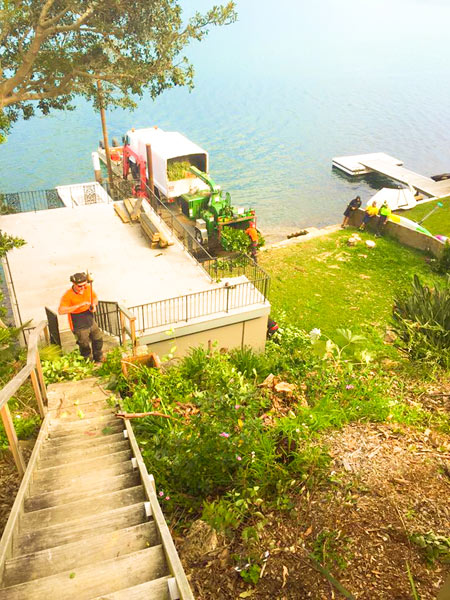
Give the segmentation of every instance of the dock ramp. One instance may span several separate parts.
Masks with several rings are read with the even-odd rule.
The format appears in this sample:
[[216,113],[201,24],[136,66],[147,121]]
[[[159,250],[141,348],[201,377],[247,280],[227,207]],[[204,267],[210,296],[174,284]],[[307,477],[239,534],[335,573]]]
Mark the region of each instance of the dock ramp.
[[445,180],[437,182],[430,177],[424,176],[403,167],[403,162],[393,157],[383,153],[366,154],[350,156],[336,157],[332,159],[333,166],[345,172],[350,175],[363,175],[372,172],[377,172],[391,179],[396,182],[411,186],[416,190],[430,197],[441,197],[450,195],[450,180]]

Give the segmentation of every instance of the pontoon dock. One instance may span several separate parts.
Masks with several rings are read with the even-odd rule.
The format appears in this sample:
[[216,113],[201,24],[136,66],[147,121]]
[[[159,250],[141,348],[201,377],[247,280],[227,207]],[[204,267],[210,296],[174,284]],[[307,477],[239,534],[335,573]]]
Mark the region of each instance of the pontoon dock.
[[403,162],[393,157],[383,153],[372,153],[359,155],[336,157],[332,159],[332,165],[350,175],[361,175],[373,172],[377,172],[393,180],[413,187],[418,191],[430,197],[441,197],[450,195],[450,180],[444,180],[437,182],[430,178],[414,172],[403,167]]

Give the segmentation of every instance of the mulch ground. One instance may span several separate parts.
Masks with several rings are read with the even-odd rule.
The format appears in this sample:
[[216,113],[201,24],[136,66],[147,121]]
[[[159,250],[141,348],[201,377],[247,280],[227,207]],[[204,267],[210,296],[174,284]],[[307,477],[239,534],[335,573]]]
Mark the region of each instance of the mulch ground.
[[240,555],[239,543],[221,547],[187,567],[195,597],[199,600],[248,598],[289,600],[346,598],[344,594],[314,567],[307,553],[317,549],[318,538],[323,540],[319,554],[329,573],[356,599],[385,600],[404,600],[413,598],[407,571],[408,564],[420,600],[435,600],[437,592],[450,572],[450,566],[436,561],[429,565],[419,548],[410,541],[410,534],[432,532],[448,537],[450,533],[450,437],[426,431],[421,434],[409,428],[382,424],[353,424],[340,431],[331,432],[324,440],[333,458],[329,482],[309,492],[303,491],[295,500],[295,510],[288,515],[284,513],[268,515],[268,522],[262,534],[259,548],[261,556],[268,550],[269,555],[259,582],[255,587],[245,583],[235,570],[234,554]]

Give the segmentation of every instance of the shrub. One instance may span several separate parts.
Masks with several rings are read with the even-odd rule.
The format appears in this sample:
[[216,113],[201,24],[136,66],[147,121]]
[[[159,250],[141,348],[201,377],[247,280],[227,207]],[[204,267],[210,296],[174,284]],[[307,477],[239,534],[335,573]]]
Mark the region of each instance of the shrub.
[[394,323],[394,328],[400,339],[402,347],[412,359],[425,361],[430,363],[435,362],[447,368],[450,366],[450,276],[448,276],[443,286],[428,287],[420,282],[419,278],[415,275],[411,291],[399,295],[394,301],[393,315]]

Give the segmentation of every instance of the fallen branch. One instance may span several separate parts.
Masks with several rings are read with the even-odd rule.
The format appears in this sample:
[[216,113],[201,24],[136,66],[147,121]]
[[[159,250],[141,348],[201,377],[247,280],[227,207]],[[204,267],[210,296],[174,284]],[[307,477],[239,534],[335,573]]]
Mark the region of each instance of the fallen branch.
[[170,415],[165,414],[157,411],[150,411],[152,412],[136,413],[131,413],[119,412],[115,413],[116,417],[124,419],[128,419],[143,418],[149,416],[153,416],[165,418],[170,419],[181,422],[181,420]]

